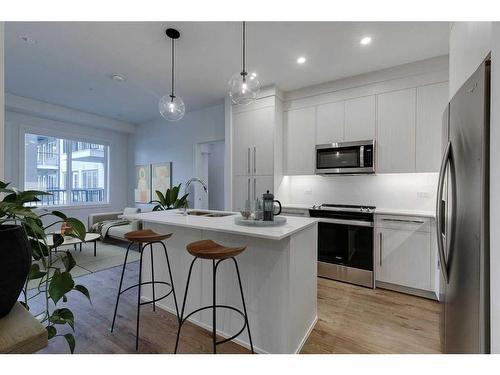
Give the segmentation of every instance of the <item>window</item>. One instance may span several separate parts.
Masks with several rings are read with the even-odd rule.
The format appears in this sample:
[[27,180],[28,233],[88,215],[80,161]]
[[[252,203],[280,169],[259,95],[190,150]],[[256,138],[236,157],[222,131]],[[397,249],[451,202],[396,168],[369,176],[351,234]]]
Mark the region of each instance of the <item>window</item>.
[[48,196],[41,196],[37,205],[61,205],[77,203],[107,203],[106,183],[107,179],[107,162],[109,147],[102,144],[79,141],[26,133],[25,138],[25,189],[46,191],[52,194]]

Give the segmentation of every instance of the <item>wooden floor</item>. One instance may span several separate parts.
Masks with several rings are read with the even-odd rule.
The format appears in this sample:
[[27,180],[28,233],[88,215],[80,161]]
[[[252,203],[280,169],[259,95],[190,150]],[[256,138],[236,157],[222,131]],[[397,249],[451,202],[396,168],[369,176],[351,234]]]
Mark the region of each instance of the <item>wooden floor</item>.
[[[318,279],[318,322],[303,348],[302,353],[439,353],[439,306],[437,302],[388,291],[367,289],[324,279]],[[70,294],[68,302],[75,315],[76,353],[135,353],[135,332],[137,295],[133,292],[122,294],[114,332],[109,331],[121,270],[121,266],[77,278],[78,282],[88,287],[92,297],[92,305],[83,297],[75,293]],[[151,306],[144,306],[141,310],[141,325],[139,353],[173,353],[177,329],[177,322],[175,316],[160,309],[153,312]],[[187,322],[183,327],[179,350],[180,353],[212,353],[210,332]],[[57,338],[50,341],[49,346],[40,353],[68,353],[68,348],[63,338]],[[248,350],[232,342],[218,346],[218,353],[247,353]],[[136,282],[138,263],[128,264],[124,285],[130,285]]]

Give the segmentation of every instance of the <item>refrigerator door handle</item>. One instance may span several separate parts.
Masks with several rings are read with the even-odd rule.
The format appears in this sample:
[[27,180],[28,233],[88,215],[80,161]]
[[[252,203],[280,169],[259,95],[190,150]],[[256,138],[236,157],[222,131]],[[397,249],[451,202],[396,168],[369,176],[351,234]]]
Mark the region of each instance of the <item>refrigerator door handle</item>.
[[438,251],[441,268],[445,281],[448,282],[449,275],[448,274],[448,268],[446,262],[444,249],[443,238],[441,231],[443,218],[441,216],[441,203],[446,173],[446,171],[450,157],[451,147],[451,143],[449,140],[444,152],[441,164],[438,180],[438,185],[436,203],[436,228]]

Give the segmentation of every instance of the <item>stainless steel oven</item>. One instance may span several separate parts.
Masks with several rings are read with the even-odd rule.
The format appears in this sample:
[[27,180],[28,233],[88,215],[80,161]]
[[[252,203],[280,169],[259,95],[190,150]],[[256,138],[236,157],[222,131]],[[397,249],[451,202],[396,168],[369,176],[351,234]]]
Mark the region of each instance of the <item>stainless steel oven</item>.
[[375,140],[367,140],[365,141],[345,142],[316,145],[316,174],[324,175],[341,174],[366,174],[375,173]]
[[324,204],[310,209],[310,216],[319,218],[318,229],[318,276],[356,284],[372,288],[374,284],[373,278],[374,254],[373,234],[374,228],[374,207]]

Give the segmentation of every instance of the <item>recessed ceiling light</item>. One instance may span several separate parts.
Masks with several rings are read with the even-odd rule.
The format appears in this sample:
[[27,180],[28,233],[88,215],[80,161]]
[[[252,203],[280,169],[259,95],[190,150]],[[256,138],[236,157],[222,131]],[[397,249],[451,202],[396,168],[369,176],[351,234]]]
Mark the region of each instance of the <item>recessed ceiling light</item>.
[[304,56],[300,56],[302,57],[297,58],[297,63],[299,64],[303,64],[307,61],[305,57]]
[[367,37],[363,37],[360,42],[361,45],[367,45],[371,43],[372,39],[370,36],[365,36]]
[[111,79],[114,81],[120,82],[124,82],[126,79],[127,78],[123,75],[118,73],[114,73],[110,75]]
[[18,35],[18,38],[24,42],[32,44],[35,44],[36,42],[35,40],[30,37],[26,35]]

